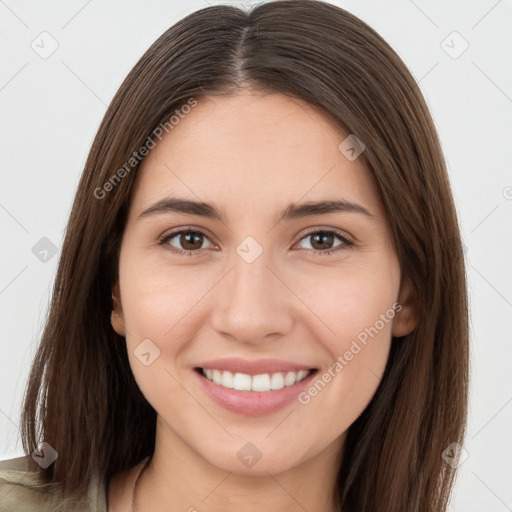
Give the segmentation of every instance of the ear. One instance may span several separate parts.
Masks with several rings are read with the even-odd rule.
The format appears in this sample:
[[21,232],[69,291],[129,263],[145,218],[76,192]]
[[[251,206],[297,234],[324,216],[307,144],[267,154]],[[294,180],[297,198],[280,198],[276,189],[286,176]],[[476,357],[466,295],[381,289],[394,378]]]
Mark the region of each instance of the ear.
[[113,308],[111,314],[111,323],[113,328],[116,333],[124,337],[126,334],[124,319],[120,297],[119,282],[117,281],[112,288],[112,296]]
[[397,312],[394,319],[393,324],[392,335],[396,337],[401,337],[410,333],[417,325],[419,321],[419,301],[416,292],[408,279],[404,279],[401,284],[399,296],[397,301],[399,305],[396,309]]

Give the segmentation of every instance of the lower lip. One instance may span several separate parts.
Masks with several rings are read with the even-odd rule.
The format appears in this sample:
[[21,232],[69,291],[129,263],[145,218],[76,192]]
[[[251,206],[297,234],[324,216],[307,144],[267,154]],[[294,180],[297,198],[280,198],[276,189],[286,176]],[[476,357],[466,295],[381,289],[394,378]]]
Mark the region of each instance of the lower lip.
[[219,385],[208,379],[203,375],[201,371],[194,370],[194,372],[209,396],[218,404],[226,409],[236,413],[252,416],[259,416],[269,414],[278,411],[294,401],[297,397],[309,384],[317,372],[315,371],[307,375],[303,380],[292,385],[278,390],[272,390],[264,392],[246,391],[242,391],[236,390]]

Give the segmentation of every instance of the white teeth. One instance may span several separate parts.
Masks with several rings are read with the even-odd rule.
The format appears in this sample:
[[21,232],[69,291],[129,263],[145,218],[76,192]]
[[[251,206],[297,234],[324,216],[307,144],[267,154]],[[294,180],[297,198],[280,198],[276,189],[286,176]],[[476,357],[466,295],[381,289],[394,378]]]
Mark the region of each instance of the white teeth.
[[270,378],[269,374],[261,374],[259,375],[254,375],[252,378],[252,383],[251,387],[252,391],[256,391],[261,392],[268,391],[271,389],[270,382]]
[[228,371],[224,371],[223,373],[222,371],[222,376],[221,385],[224,387],[229,388],[233,388],[234,386],[234,377],[232,373]]
[[245,374],[237,373],[234,375],[233,384],[233,388],[236,390],[246,390],[250,391],[251,389],[251,376]]
[[295,372],[288,372],[285,377],[284,380],[284,385],[287,387],[292,385],[295,383],[297,375]]
[[222,380],[222,372],[218,370],[213,370],[213,381],[217,384],[221,384]]
[[282,373],[273,373],[271,379],[270,386],[272,390],[276,390],[281,389],[284,387],[284,378]]
[[300,381],[304,379],[309,373],[309,371],[307,370],[302,370],[297,373],[297,380]]
[[269,374],[260,374],[252,376],[247,374],[239,373],[235,373],[214,369],[202,369],[203,375],[210,380],[224,387],[242,391],[247,391],[264,392],[272,390],[278,390],[284,387],[288,387],[302,380],[311,373],[309,370],[301,370],[297,372],[280,372]]

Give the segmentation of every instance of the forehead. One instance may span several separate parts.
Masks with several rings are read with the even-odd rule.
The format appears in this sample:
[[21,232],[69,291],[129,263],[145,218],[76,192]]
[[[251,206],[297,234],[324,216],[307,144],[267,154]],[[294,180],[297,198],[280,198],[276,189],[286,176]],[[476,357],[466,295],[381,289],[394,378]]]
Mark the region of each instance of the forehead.
[[303,101],[277,93],[246,91],[234,95],[201,97],[189,113],[182,115],[178,122],[146,156],[139,169],[132,196],[132,210],[140,211],[148,204],[169,195],[178,195],[228,206],[235,202],[246,206],[259,205],[262,209],[273,208],[290,201],[330,199],[336,196],[362,203],[375,210],[380,208],[378,196],[372,180],[361,159],[349,160],[337,147],[348,136],[316,108]]

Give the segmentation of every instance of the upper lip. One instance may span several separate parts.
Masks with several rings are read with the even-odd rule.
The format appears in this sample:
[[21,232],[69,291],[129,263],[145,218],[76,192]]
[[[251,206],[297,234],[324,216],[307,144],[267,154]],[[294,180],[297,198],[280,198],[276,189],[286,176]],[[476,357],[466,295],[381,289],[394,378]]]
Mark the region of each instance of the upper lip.
[[204,369],[214,369],[233,372],[231,373],[241,373],[251,375],[255,375],[267,373],[287,372],[305,370],[311,370],[316,369],[311,366],[277,359],[268,359],[250,360],[234,358],[225,358],[205,361],[198,364],[197,367]]

